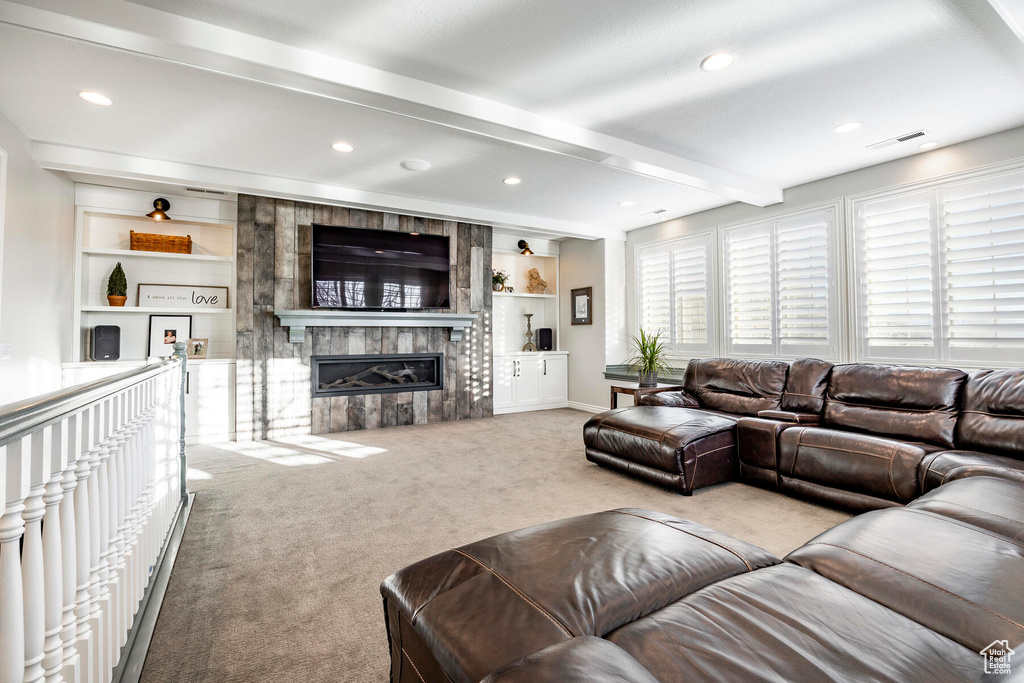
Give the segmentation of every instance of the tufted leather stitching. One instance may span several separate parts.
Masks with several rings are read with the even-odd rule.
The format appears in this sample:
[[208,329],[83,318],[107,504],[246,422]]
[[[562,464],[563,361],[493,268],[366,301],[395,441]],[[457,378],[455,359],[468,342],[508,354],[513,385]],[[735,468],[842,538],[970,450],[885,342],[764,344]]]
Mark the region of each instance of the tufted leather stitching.
[[575,637],[565,626],[552,615],[542,607],[532,600],[495,570],[482,561],[460,549],[453,549],[453,551],[459,553],[478,564],[493,575],[521,598],[540,612],[561,630],[565,634],[570,638]]
[[622,510],[614,510],[614,512],[639,518],[654,522],[688,535],[695,537],[719,547],[729,552],[742,561],[749,571],[753,571],[752,565],[740,554],[735,550],[725,545],[690,531],[670,525],[662,521]]
[[836,545],[831,543],[815,542],[810,542],[804,546],[804,548],[814,545],[820,545],[832,547],[857,555],[921,583],[969,604],[1001,620],[1005,621],[1018,629],[1024,631],[1024,626],[1002,615],[996,613],[981,605],[933,584],[921,578],[899,569],[867,555],[843,546]]
[[[940,499],[933,501],[940,504],[954,506],[981,513],[987,516],[994,517],[1010,522],[1017,525],[1024,526],[1024,521],[1017,520],[1010,518],[991,512],[952,501]],[[932,501],[923,501],[926,502],[934,502]]]

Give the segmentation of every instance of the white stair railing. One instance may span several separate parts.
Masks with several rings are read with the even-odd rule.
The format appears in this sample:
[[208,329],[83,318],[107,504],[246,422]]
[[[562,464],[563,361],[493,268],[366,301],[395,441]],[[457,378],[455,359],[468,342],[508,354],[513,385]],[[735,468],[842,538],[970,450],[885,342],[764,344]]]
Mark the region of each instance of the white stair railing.
[[156,564],[185,497],[182,382],[185,359],[176,358],[102,380],[0,408],[0,683],[109,683],[121,656]]

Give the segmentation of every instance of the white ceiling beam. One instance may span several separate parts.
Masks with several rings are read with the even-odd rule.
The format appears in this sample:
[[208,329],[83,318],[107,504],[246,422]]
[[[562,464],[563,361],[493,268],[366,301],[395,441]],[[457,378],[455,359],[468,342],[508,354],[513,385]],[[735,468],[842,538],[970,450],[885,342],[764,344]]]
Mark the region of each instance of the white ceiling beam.
[[1011,30],[1021,42],[1024,42],[1024,0],[988,0],[991,5]]
[[782,189],[760,180],[714,167],[466,93],[127,2],[96,0],[59,4],[62,13],[0,0],[0,22],[134,53],[405,116],[515,144],[581,159],[759,206],[782,202]]
[[32,142],[32,159],[45,169],[127,180],[164,183],[215,190],[275,197],[315,203],[328,203],[363,209],[403,213],[416,216],[477,223],[558,237],[572,237],[582,239],[626,239],[624,231],[528,215],[342,187],[328,184],[272,176],[236,170],[148,158],[42,142]]

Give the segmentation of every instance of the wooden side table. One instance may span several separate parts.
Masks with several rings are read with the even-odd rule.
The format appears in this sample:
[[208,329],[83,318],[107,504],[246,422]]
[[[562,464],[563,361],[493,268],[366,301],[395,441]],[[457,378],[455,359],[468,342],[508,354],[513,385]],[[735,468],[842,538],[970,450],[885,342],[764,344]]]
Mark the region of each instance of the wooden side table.
[[661,384],[651,387],[642,387],[637,383],[631,383],[624,385],[611,385],[610,404],[611,409],[617,409],[617,400],[618,394],[627,394],[633,396],[634,400],[634,404],[638,404],[641,397],[645,395],[659,393],[669,391],[679,391],[683,390],[683,385],[671,385]]

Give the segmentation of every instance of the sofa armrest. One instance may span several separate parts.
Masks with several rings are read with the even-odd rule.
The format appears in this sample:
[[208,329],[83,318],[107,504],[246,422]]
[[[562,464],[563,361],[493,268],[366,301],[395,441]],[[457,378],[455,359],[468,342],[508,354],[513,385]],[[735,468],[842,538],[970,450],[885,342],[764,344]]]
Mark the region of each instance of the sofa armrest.
[[741,479],[758,482],[772,486],[778,486],[778,447],[780,433],[792,427],[797,427],[798,423],[756,418],[741,418],[737,423],[737,449]]
[[816,413],[799,412],[780,410],[762,410],[757,413],[760,418],[800,424],[818,424],[821,420],[821,416]]
[[657,679],[624,649],[602,638],[590,636],[582,636],[553,645],[513,661],[489,674],[481,683],[657,683]]
[[661,406],[696,408],[701,406],[696,398],[684,391],[666,391],[641,396],[638,405]]
[[922,495],[948,482],[974,476],[989,476],[1024,483],[1024,460],[974,451],[952,450],[929,454],[920,464],[918,476]]

